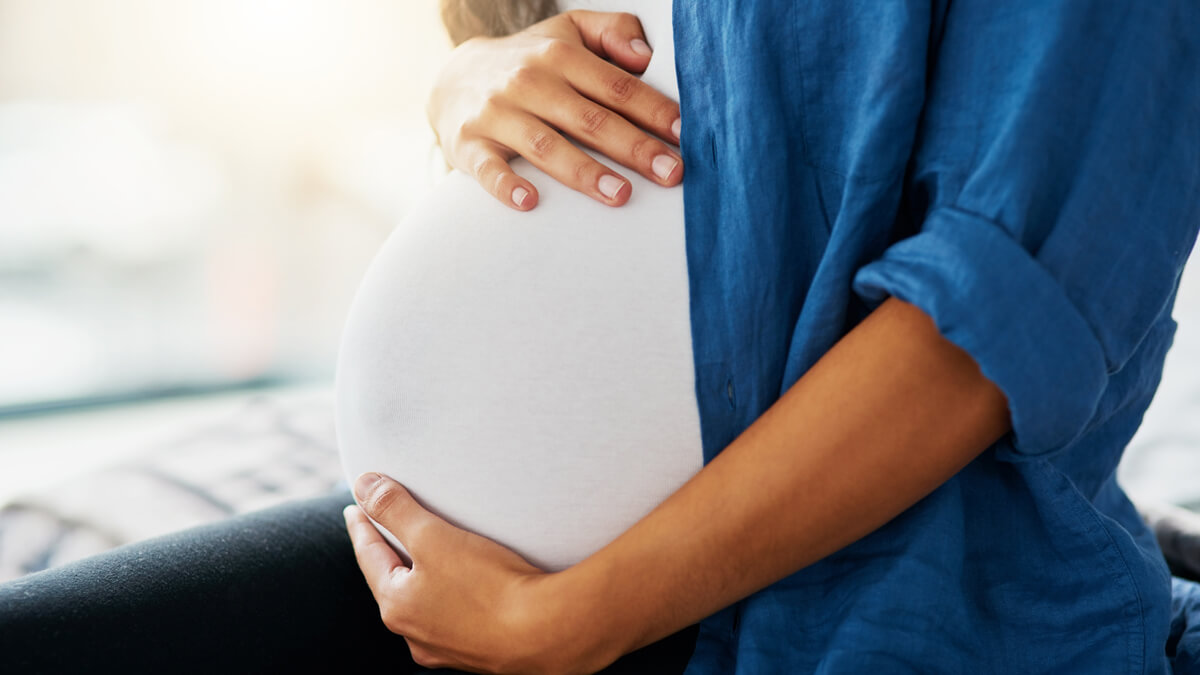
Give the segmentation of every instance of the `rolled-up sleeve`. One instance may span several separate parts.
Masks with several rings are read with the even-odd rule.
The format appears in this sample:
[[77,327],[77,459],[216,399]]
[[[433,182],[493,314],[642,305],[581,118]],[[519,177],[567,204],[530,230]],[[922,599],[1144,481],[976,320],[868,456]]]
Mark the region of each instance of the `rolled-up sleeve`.
[[1020,456],[1039,456],[1070,444],[1087,427],[1112,376],[1130,359],[1156,321],[1163,320],[1200,221],[1200,3],[1171,0],[1159,2],[995,2],[969,0],[951,3],[928,74],[927,95],[909,173],[910,200],[920,215],[918,233],[895,243],[855,275],[854,290],[871,303],[891,295],[916,305],[933,318],[943,335],[972,355],[982,371],[1007,395],[1013,427],[1013,446]]

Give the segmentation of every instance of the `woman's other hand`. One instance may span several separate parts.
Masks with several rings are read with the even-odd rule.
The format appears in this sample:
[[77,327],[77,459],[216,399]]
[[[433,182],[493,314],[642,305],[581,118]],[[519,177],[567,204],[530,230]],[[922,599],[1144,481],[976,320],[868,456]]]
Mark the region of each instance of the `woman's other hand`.
[[[427,668],[451,667],[472,672],[499,673],[592,672],[608,664],[616,655],[584,655],[585,642],[574,637],[578,632],[573,625],[581,613],[557,605],[560,594],[551,590],[548,583],[555,575],[547,574],[508,549],[492,541],[456,527],[421,506],[402,485],[387,477],[368,472],[357,479],[354,490],[360,505],[346,507],[345,518],[360,568],[378,604],[384,624],[393,632],[405,637],[416,663]],[[401,541],[413,560],[409,567],[368,520],[367,514]]]
[[571,11],[549,18],[518,33],[500,38],[475,37],[456,48],[437,80],[426,111],[449,164],[472,176],[499,200],[518,210],[529,210],[538,203],[537,188],[514,172],[508,162],[518,154],[561,183],[609,205],[620,206],[630,198],[631,183],[564,139],[563,133],[663,186],[677,185],[682,177],[682,161],[677,151],[659,138],[678,144],[680,106],[630,73],[642,73],[652,57],[639,21],[632,14]]

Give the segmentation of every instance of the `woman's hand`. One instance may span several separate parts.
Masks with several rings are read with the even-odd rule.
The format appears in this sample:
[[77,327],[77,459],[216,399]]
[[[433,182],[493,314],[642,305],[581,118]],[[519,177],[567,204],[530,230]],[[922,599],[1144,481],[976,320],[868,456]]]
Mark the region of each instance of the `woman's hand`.
[[519,155],[564,184],[609,205],[620,206],[630,198],[631,183],[567,141],[561,132],[663,186],[677,185],[682,177],[682,159],[676,150],[646,131],[677,144],[680,126],[679,105],[630,73],[644,71],[652,55],[639,21],[631,14],[573,11],[554,16],[519,33],[501,38],[473,38],[460,45],[440,74],[426,109],[449,165],[475,177],[494,196],[519,211],[534,208],[539,198],[535,186],[513,172],[508,161]]
[[[416,663],[428,668],[450,667],[484,673],[592,672],[604,666],[612,657],[584,656],[584,645],[571,637],[574,629],[565,617],[579,616],[579,612],[561,612],[547,583],[552,577],[495,542],[455,527],[422,507],[397,481],[369,472],[356,480],[355,491],[361,507],[350,505],[344,514],[360,567],[378,603],[384,623],[392,631],[405,637]],[[401,541],[413,560],[410,568],[364,515],[364,511]]]

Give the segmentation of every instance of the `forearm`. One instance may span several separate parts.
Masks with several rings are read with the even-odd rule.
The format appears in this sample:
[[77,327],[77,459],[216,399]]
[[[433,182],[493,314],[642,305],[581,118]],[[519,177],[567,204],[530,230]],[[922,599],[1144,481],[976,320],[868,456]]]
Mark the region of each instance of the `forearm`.
[[578,565],[548,579],[552,596],[586,612],[591,631],[607,639],[602,649],[626,651],[654,641],[844,547],[875,530],[945,482],[1010,428],[1005,397],[980,371],[970,356],[941,336],[929,318],[913,306],[891,298],[834,347],[772,407],[680,490],[611,544]]

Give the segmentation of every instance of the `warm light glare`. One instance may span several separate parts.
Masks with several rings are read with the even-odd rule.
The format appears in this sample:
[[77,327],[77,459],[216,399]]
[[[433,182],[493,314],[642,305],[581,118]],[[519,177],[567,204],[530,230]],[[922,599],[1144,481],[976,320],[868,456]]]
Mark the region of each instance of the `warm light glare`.
[[330,375],[346,307],[369,259],[409,205],[436,179],[424,109],[427,92],[448,46],[434,3],[381,0],[0,0],[0,309],[0,346],[0,408],[37,401],[294,375]]

